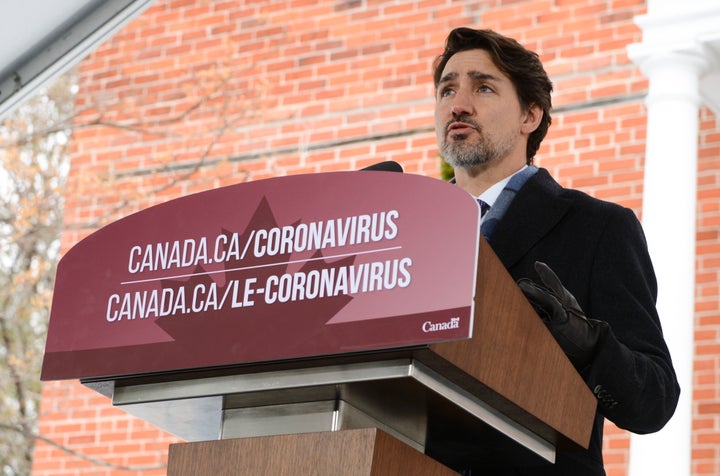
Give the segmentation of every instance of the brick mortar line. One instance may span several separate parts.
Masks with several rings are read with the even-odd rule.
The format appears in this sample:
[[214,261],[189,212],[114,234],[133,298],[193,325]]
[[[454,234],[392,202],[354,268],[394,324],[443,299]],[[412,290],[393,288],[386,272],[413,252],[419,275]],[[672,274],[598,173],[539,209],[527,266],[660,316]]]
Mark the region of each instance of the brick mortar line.
[[[157,173],[175,172],[189,170],[195,168],[202,169],[214,166],[221,162],[226,160],[232,163],[238,163],[268,157],[275,157],[288,154],[325,150],[362,143],[370,143],[384,140],[401,138],[430,133],[434,133],[434,126],[414,128],[396,132],[361,136],[353,138],[314,143],[301,146],[289,146],[270,149],[223,158],[215,158],[202,161],[191,161],[168,165],[118,172],[111,175],[115,178],[121,178],[145,176]],[[554,115],[567,113],[638,101],[645,98],[646,93],[637,93],[628,95],[601,99],[560,106],[551,110]]]

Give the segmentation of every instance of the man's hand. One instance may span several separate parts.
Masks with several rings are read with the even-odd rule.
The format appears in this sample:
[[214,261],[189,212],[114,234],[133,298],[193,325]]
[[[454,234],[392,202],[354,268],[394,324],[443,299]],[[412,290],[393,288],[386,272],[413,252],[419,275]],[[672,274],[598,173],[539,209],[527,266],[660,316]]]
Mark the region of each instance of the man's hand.
[[578,371],[584,368],[591,363],[597,343],[607,331],[608,323],[587,318],[574,297],[562,284],[553,271],[543,262],[535,261],[535,269],[541,281],[542,285],[525,278],[519,280],[518,285],[545,323],[561,347]]

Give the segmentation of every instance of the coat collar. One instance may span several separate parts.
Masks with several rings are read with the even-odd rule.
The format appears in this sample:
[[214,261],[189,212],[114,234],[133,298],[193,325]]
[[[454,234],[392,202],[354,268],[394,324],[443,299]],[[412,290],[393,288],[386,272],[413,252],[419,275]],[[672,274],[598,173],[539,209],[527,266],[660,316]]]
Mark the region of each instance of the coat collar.
[[572,201],[562,196],[563,189],[550,175],[546,169],[540,169],[525,184],[509,206],[490,239],[489,243],[506,268],[510,268],[519,260],[558,223],[567,212]]

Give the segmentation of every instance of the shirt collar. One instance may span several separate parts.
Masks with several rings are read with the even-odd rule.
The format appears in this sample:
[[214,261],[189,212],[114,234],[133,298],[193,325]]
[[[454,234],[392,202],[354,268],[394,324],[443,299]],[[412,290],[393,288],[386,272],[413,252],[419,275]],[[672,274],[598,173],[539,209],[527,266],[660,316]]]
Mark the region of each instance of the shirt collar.
[[525,165],[520,169],[516,171],[516,172],[494,184],[479,196],[474,197],[483,201],[492,207],[502,191],[514,175],[515,175],[528,167],[529,166]]

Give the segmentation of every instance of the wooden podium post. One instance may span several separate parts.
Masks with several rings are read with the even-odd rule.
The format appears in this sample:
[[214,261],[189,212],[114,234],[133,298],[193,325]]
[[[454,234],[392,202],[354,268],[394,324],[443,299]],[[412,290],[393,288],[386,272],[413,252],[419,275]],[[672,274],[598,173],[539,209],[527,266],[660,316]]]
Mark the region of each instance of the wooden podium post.
[[377,428],[366,429],[235,439],[170,445],[167,476],[230,475],[257,476],[297,476],[302,475],[325,476],[386,476],[391,475],[450,476],[458,474]]

